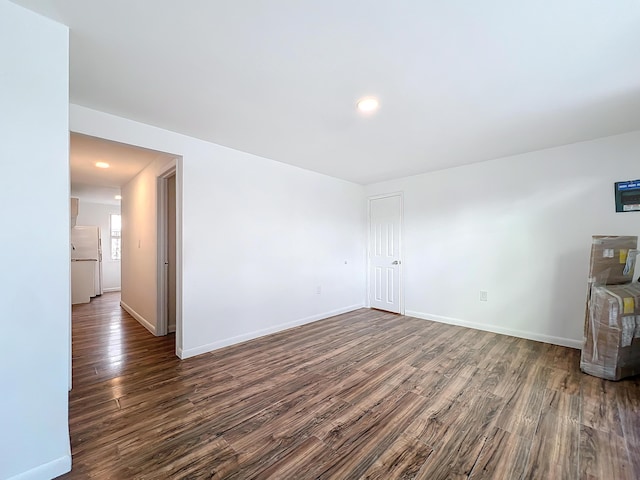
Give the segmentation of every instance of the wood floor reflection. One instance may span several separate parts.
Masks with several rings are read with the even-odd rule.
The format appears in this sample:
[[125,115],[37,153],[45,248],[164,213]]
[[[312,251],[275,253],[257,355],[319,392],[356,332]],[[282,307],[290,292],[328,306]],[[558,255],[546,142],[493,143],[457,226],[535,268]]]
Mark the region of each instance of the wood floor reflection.
[[364,309],[182,361],[175,357],[175,336],[154,337],[119,307],[119,294],[106,294],[87,305],[73,307],[73,389],[70,395],[70,427],[74,470],[61,478],[134,479],[249,479],[260,478],[287,479],[635,479],[640,478],[640,382],[637,378],[614,383],[581,374],[576,350]]

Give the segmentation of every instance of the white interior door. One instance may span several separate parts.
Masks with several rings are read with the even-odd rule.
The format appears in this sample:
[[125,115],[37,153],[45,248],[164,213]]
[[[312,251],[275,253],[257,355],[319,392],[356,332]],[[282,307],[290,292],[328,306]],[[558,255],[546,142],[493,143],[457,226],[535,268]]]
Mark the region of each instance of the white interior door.
[[400,254],[401,236],[402,202],[401,194],[369,199],[370,224],[369,233],[369,303],[371,307],[396,313],[402,313],[401,302],[401,258]]

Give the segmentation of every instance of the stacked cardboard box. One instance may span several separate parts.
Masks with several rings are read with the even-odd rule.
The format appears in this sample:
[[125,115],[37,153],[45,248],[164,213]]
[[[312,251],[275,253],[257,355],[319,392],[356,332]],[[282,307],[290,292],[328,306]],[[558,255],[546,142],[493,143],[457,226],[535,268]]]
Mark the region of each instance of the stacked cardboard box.
[[[638,240],[638,236],[592,236],[592,243],[589,277],[590,284],[603,285],[625,284],[633,281],[633,267]],[[628,261],[631,267],[624,271]]]
[[640,373],[640,283],[632,284],[637,248],[637,237],[633,236],[615,237],[593,236],[589,277],[589,289],[585,322],[585,333],[581,359],[581,368],[585,373],[611,380],[617,380]]

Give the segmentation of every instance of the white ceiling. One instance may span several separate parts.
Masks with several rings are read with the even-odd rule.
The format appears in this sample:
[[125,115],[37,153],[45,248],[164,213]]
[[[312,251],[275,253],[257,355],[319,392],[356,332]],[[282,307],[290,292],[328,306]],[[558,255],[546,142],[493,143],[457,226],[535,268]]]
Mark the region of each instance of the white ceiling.
[[[87,202],[110,204],[119,204],[120,202],[114,198],[120,191],[120,187],[126,184],[151,162],[157,159],[175,157],[168,154],[75,133],[71,133],[70,140],[70,161],[71,195]],[[107,162],[110,166],[107,170],[95,167],[96,162]]]
[[[640,4],[638,0],[595,1],[573,0],[545,0],[518,2],[511,0],[410,0],[382,1],[326,0],[315,2],[295,0],[178,1],[174,0],[13,0],[71,27],[71,102],[356,182],[367,183],[640,129]],[[364,95],[378,95],[382,107],[375,116],[359,116],[353,105]]]

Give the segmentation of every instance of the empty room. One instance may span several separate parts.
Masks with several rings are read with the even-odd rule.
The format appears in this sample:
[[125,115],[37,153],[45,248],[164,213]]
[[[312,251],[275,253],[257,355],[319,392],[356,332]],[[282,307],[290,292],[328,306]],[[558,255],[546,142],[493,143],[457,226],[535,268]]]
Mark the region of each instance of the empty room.
[[[0,479],[640,479],[640,267],[636,267],[640,217],[640,4],[633,0],[611,2],[403,1],[159,1],[0,0],[0,110],[3,180],[3,328]],[[73,236],[82,225],[103,229],[102,249],[84,259]],[[111,192],[106,205],[90,196],[100,189]],[[78,282],[80,269],[93,272]]]

